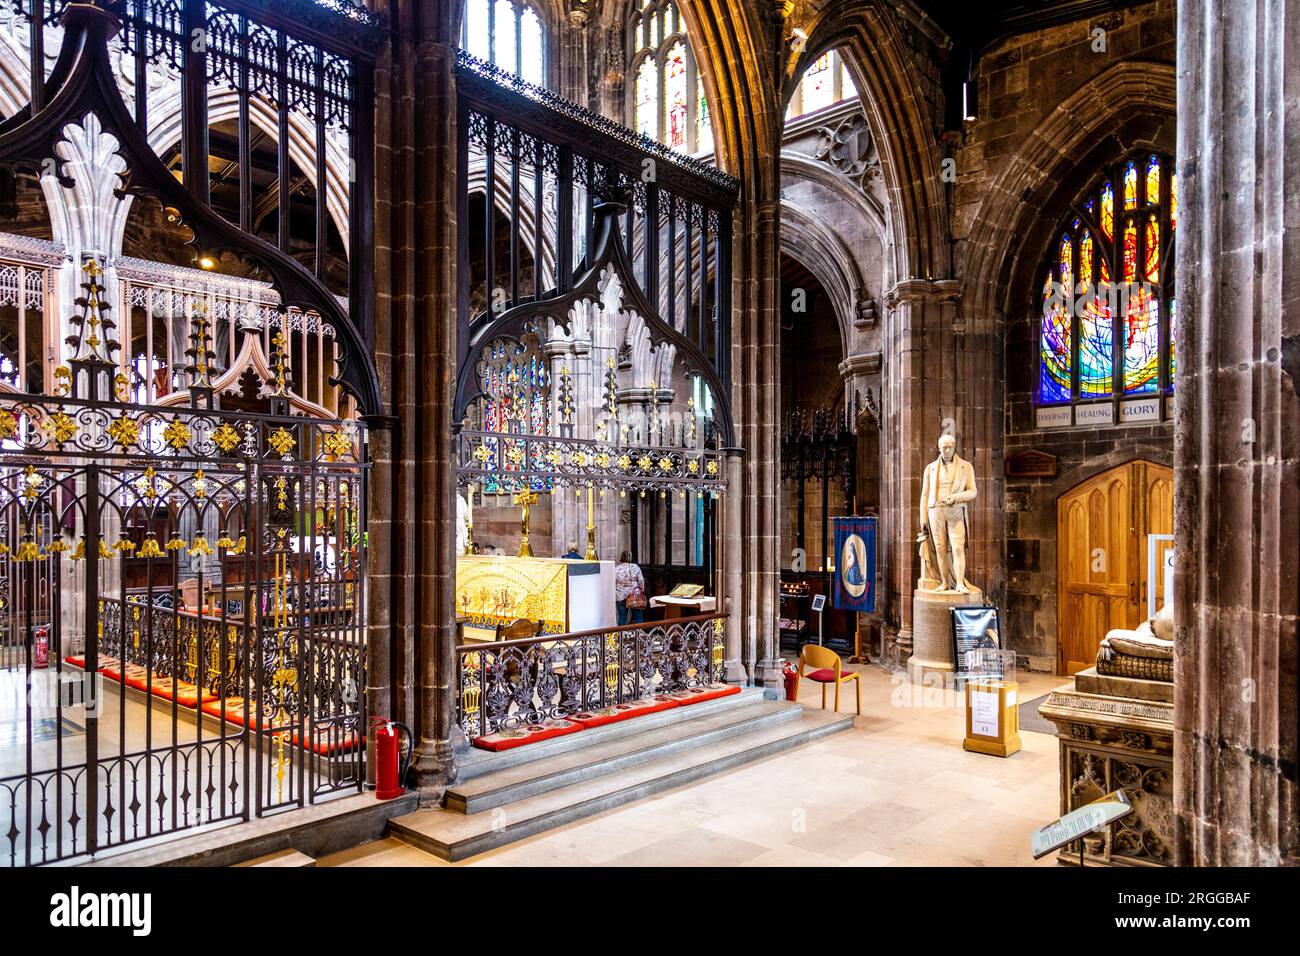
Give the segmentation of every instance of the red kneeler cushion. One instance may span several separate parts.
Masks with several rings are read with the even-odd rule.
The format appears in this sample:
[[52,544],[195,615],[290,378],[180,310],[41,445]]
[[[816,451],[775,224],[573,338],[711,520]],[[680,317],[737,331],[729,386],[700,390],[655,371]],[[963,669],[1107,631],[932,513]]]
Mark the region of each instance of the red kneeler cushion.
[[592,728],[622,721],[631,718],[677,707],[679,702],[670,698],[660,696],[649,700],[636,700],[593,711],[586,711],[568,715],[567,719],[588,728]]
[[176,681],[174,689],[171,678],[161,677],[154,677],[152,685],[152,694],[167,700],[175,700],[182,705],[192,709],[201,701],[205,703],[217,700],[217,696],[205,690],[201,690],[192,683],[187,681]]
[[495,752],[499,752],[548,739],[578,732],[584,729],[582,725],[571,720],[559,719],[550,719],[540,723],[523,725],[513,728],[474,738],[472,742],[475,747]]
[[[836,671],[832,669],[820,669],[805,674],[804,678],[817,682],[828,683],[834,683],[837,679]],[[842,671],[841,676],[848,674],[848,671]]]
[[741,686],[722,683],[712,683],[707,685],[691,688],[666,695],[683,706],[741,693]]

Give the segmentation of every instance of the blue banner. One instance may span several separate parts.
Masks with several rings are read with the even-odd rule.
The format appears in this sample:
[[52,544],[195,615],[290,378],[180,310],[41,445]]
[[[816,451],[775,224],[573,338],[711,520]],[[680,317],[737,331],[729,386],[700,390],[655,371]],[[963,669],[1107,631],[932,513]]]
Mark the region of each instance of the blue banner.
[[855,611],[874,612],[876,601],[876,561],[877,517],[832,517],[836,565],[833,601],[836,608]]

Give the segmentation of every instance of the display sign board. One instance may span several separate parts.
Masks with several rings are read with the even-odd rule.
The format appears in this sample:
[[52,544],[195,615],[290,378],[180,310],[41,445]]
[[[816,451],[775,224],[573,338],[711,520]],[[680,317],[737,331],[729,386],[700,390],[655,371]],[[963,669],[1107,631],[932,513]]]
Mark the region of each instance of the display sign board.
[[960,676],[970,672],[966,654],[971,650],[984,648],[995,649],[1001,648],[999,613],[995,606],[985,605],[959,605],[951,608],[951,635],[955,673]]
[[877,518],[873,516],[832,517],[835,553],[835,578],[833,601],[835,607],[843,610],[875,612]]
[[1013,682],[972,678],[966,682],[966,734],[962,748],[968,751],[1005,757],[1019,751],[1022,746],[1018,723],[1018,685]]
[[1056,821],[1037,830],[1031,835],[1031,848],[1034,859],[1038,859],[1133,812],[1133,807],[1123,789],[1117,790],[1066,814]]
[[818,594],[813,597],[811,603],[811,611],[820,613],[824,610],[826,598],[824,594]]

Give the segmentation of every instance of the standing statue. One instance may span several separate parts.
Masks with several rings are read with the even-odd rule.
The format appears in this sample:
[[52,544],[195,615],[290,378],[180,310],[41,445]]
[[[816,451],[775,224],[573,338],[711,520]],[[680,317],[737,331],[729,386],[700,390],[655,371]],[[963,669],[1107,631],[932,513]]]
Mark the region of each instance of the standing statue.
[[925,559],[922,563],[922,588],[926,586],[926,575],[939,584],[933,590],[940,593],[952,592],[967,593],[975,590],[966,578],[966,544],[968,537],[967,503],[977,497],[973,466],[955,453],[955,438],[946,434],[938,439],[939,456],[927,466],[924,473],[919,506],[921,530],[919,541]]

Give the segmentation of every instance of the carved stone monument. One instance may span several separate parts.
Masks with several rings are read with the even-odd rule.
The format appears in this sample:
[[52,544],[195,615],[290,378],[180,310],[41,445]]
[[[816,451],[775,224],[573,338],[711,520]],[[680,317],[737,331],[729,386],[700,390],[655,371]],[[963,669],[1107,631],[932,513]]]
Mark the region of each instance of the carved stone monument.
[[966,549],[969,533],[967,504],[977,496],[974,471],[970,463],[956,454],[956,441],[946,433],[938,439],[938,456],[924,470],[919,506],[920,533],[918,539],[921,573],[913,598],[913,654],[908,663],[909,679],[920,684],[931,674],[946,675],[954,671],[949,610],[956,605],[982,603],[982,591],[967,580]]

